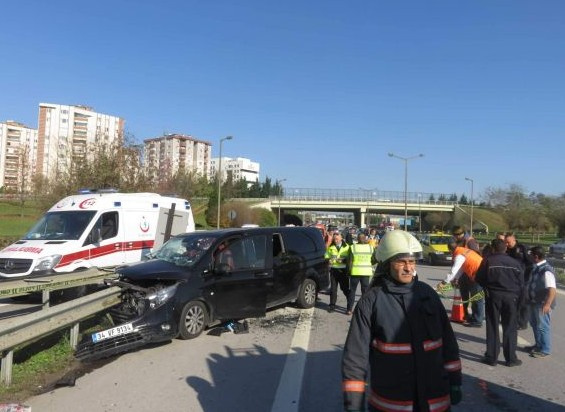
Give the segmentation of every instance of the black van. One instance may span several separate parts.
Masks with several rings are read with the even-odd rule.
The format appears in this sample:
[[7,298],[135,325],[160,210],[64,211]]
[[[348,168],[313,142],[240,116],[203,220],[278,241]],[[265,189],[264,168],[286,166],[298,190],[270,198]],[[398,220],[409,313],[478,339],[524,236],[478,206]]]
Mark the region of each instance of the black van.
[[200,335],[207,326],[223,321],[265,316],[266,309],[293,301],[301,308],[313,308],[319,290],[329,286],[329,267],[325,255],[325,244],[319,229],[312,227],[277,227],[273,228],[248,228],[193,232],[172,237],[147,261],[116,269],[119,278],[108,283],[122,287],[121,303],[110,311],[115,327],[86,336],[77,348],[76,357],[101,357],[125,351],[152,342],[166,341],[178,336],[183,339],[191,339]]

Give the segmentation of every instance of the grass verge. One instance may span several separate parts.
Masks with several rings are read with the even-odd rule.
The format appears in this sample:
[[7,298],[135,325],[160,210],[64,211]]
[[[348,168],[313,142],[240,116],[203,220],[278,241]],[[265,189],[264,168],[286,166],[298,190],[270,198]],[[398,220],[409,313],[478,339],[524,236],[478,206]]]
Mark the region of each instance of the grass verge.
[[[14,355],[12,371],[12,382],[10,386],[0,385],[0,403],[24,403],[28,398],[54,389],[66,375],[80,375],[79,371],[85,369],[85,365],[75,359],[73,350],[70,345],[68,330],[62,330],[43,338],[19,347],[14,350]],[[106,315],[100,314],[80,323],[84,330],[80,333],[84,335],[90,333],[101,324],[103,328],[111,324]]]

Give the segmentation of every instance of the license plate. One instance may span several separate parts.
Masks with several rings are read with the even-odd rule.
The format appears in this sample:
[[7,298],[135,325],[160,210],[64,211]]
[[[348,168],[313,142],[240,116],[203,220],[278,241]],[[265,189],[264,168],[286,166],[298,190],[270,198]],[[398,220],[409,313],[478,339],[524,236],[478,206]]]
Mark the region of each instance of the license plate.
[[451,261],[452,260],[452,256],[448,256],[447,255],[446,260]]
[[111,338],[116,336],[123,335],[133,332],[134,329],[131,323],[126,324],[122,325],[92,334],[92,341],[95,343],[99,342],[103,340]]

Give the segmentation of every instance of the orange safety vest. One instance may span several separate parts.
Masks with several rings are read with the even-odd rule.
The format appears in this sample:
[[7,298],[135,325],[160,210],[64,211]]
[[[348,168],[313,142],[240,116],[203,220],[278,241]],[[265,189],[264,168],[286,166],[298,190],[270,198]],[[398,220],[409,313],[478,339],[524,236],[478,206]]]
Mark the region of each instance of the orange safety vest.
[[465,261],[462,267],[464,272],[470,279],[474,281],[475,276],[482,261],[482,257],[478,253],[471,249],[463,247],[456,247],[453,253],[453,260],[456,256],[461,254],[465,256]]

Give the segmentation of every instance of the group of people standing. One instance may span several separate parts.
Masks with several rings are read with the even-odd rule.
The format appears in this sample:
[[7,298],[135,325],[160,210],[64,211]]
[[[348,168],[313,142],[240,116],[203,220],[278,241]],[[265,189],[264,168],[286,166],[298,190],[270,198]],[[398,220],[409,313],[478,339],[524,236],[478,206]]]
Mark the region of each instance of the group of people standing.
[[[543,358],[549,356],[551,351],[551,336],[550,313],[555,304],[556,284],[554,270],[546,260],[543,248],[539,246],[528,249],[518,241],[513,233],[497,233],[495,239],[480,252],[476,241],[462,230],[461,226],[453,229],[454,242],[449,246],[454,258],[451,270],[439,287],[449,282],[456,283],[460,290],[464,302],[465,326],[481,327],[486,316],[486,337],[487,349],[482,361],[488,365],[496,366],[500,351],[499,325],[502,325],[502,350],[507,366],[518,366],[523,363],[516,355],[518,330],[527,329],[529,322],[534,332],[535,344],[527,349],[533,358]],[[485,298],[478,298],[483,290]],[[467,310],[471,300],[471,313]]]
[[347,300],[346,314],[350,316],[353,310],[357,288],[360,284],[362,295],[368,289],[370,280],[373,275],[373,263],[374,259],[373,255],[379,239],[375,229],[371,229],[368,235],[364,233],[358,233],[356,243],[350,240],[349,242],[344,241],[342,234],[337,230],[330,234],[331,240],[328,244],[326,256],[329,260],[330,266],[330,302],[328,311],[332,312],[336,309],[337,293],[338,286],[344,294]]
[[[417,279],[416,262],[422,258],[422,247],[416,238],[407,232],[396,230],[385,234],[372,254],[371,264],[377,264],[374,276],[366,275],[366,281],[361,283],[363,294],[352,314],[355,294],[352,283],[345,283],[352,264],[356,252],[338,252],[344,247],[353,247],[345,244],[337,233],[327,251],[332,267],[332,293],[330,297],[330,311],[334,310],[338,283],[348,298],[347,313],[353,315],[345,344],[342,365],[344,404],[346,411],[362,411],[368,403],[369,410],[400,411],[446,411],[461,401],[461,363],[457,342],[444,306],[434,289]],[[470,301],[471,314],[466,307],[465,326],[481,328],[486,317],[487,349],[482,361],[490,365],[496,365],[500,350],[498,324],[502,324],[503,334],[502,347],[507,366],[519,366],[521,362],[516,355],[519,321],[529,320],[534,332],[535,344],[527,349],[534,358],[542,358],[551,354],[551,312],[555,305],[556,284],[554,270],[545,259],[543,248],[537,246],[528,250],[517,242],[513,234],[500,234],[481,252],[476,241],[460,227],[454,227],[452,245],[453,265],[443,284],[454,281],[461,288],[463,299]],[[359,259],[360,267],[367,267],[367,255]],[[348,260],[339,261],[339,256],[348,256]]]

